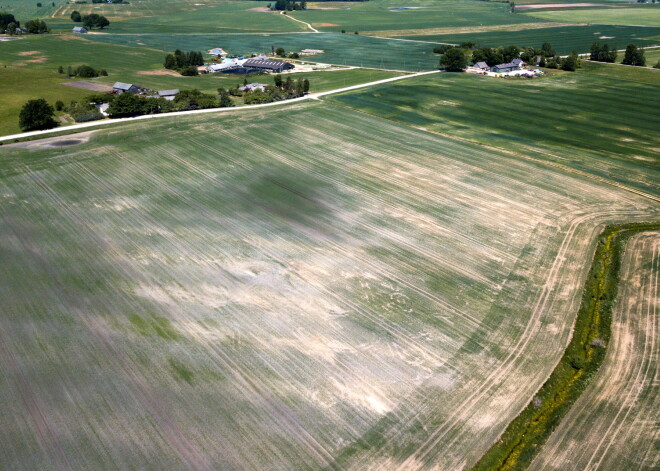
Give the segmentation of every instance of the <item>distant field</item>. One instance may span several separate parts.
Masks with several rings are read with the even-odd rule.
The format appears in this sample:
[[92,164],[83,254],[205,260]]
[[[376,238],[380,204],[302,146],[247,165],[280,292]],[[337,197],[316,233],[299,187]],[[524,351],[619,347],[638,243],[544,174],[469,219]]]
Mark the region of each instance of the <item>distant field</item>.
[[627,44],[634,43],[640,46],[647,46],[660,44],[660,27],[642,27],[620,26],[593,25],[589,26],[566,26],[557,28],[537,29],[518,31],[500,31],[480,33],[452,34],[424,36],[408,36],[411,39],[440,42],[457,43],[468,41],[473,41],[487,47],[494,47],[511,45],[540,47],[544,42],[550,42],[560,54],[567,54],[574,50],[581,52],[589,52],[591,46],[594,41],[606,42],[615,46],[619,49],[625,48]]
[[612,320],[612,335],[605,360],[592,384],[587,388],[562,421],[529,469],[544,470],[581,471],[587,469],[634,469],[647,470],[656,469],[660,463],[657,451],[657,422],[660,417],[658,407],[658,358],[660,351],[658,340],[658,326],[660,259],[660,232],[648,232],[634,237],[628,244],[621,270],[621,280],[618,297]]
[[395,2],[391,0],[373,0],[366,2],[361,2],[350,4],[343,4],[336,9],[324,9],[331,8],[333,3],[323,4],[323,10],[313,10],[289,12],[289,15],[311,24],[319,30],[339,32],[343,29],[349,32],[358,31],[400,30],[420,28],[455,27],[483,25],[513,24],[530,21],[527,17],[510,13],[510,6],[506,3],[483,2],[472,0],[408,0],[404,2]]
[[147,47],[167,51],[172,51],[177,48],[184,50],[206,50],[213,47],[222,47],[227,51],[234,54],[266,53],[270,54],[272,47],[282,47],[292,52],[304,49],[323,49],[325,53],[313,56],[310,60],[336,64],[409,71],[428,70],[437,69],[440,57],[432,53],[434,45],[421,42],[398,41],[352,34],[330,33],[312,34],[291,34],[249,34],[243,35],[219,34],[215,35],[203,34],[190,35],[160,34],[129,35],[111,34],[85,36],[95,41],[121,45]]
[[526,16],[554,21],[569,21],[580,23],[616,25],[638,25],[660,27],[660,5],[658,6],[628,8],[591,8],[535,12],[525,13]]
[[437,76],[418,78],[335,96],[327,99],[376,115],[437,131],[470,139],[573,167],[651,191],[656,191],[660,175],[658,160],[660,118],[654,109],[660,98],[659,77],[651,70],[587,63],[582,72],[531,80],[507,80],[464,74],[443,73]]
[[602,223],[658,217],[658,204],[607,185],[474,144],[461,142],[325,103],[307,104],[277,109],[128,123],[92,134],[90,143],[64,148],[0,149],[0,258],[0,326],[1,468],[14,469],[104,468],[257,470],[266,469],[460,468],[475,461],[537,390],[563,352],[580,299],[582,284]]

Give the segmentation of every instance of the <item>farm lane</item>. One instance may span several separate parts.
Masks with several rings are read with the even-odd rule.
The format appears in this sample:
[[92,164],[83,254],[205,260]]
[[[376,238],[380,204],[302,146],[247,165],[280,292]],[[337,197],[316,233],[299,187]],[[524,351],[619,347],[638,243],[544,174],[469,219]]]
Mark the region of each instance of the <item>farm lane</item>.
[[311,93],[305,96],[288,100],[263,104],[249,105],[232,108],[218,108],[184,111],[151,115],[146,115],[129,118],[110,119],[73,125],[40,131],[35,131],[5,136],[0,136],[0,142],[14,140],[63,132],[74,131],[80,129],[103,126],[132,121],[198,114],[213,113],[232,113],[260,108],[264,108],[291,104],[311,100],[315,100],[321,97],[387,83],[415,77],[440,73],[438,70],[433,70],[409,74],[341,88],[317,93]]
[[321,33],[309,23],[305,22],[294,17],[285,13],[283,10],[280,14],[292,20],[305,25],[313,32],[316,33]]

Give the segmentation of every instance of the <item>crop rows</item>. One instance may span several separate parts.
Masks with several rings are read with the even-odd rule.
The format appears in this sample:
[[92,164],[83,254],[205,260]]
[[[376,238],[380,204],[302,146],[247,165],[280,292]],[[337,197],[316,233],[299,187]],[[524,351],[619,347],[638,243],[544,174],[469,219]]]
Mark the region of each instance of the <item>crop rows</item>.
[[326,104],[290,106],[285,113],[251,111],[229,117],[201,116],[150,123],[138,122],[95,133],[91,143],[60,150],[2,150],[0,169],[0,257],[0,397],[9,398],[0,409],[1,467],[80,469],[120,468],[165,469],[192,467],[203,469],[354,469],[435,466],[454,468],[476,461],[549,374],[567,341],[595,237],[604,223],[657,216],[657,207],[642,198],[482,148]]

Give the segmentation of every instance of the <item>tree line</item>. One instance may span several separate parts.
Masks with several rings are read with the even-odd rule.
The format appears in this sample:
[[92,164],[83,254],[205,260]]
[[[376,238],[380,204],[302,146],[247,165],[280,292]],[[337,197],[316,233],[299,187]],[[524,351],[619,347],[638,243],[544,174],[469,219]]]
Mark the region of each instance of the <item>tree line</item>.
[[[268,103],[301,97],[310,91],[310,83],[308,79],[303,79],[300,77],[295,81],[289,76],[284,80],[281,75],[275,75],[273,85],[265,85],[264,90],[254,90],[246,92],[241,91],[238,84],[235,89],[227,91],[234,96],[242,96],[245,104],[257,104]],[[247,85],[247,79],[244,79],[244,85]]]
[[109,21],[104,15],[99,15],[95,13],[83,16],[77,11],[73,11],[70,16],[70,17],[73,22],[82,23],[85,28],[89,30],[93,29],[95,27],[102,29],[110,25]]
[[23,29],[30,34],[38,34],[49,33],[51,30],[43,20],[34,19],[27,21],[21,30],[21,26],[20,21],[16,20],[13,14],[4,12],[0,12],[0,33],[5,33],[10,35],[14,35],[23,32]]

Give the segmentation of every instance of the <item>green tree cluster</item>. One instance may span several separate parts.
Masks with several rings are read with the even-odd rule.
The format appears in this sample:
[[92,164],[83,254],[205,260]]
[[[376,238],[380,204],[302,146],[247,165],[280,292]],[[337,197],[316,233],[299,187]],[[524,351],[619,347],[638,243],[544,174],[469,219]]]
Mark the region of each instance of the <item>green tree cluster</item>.
[[514,59],[519,57],[520,53],[520,49],[516,46],[512,45],[507,47],[489,48],[477,48],[472,51],[472,60],[474,63],[482,61],[492,67],[493,66],[499,64],[511,62]]
[[274,75],[274,85],[267,85],[264,91],[254,90],[243,94],[243,100],[245,104],[256,104],[267,103],[301,97],[310,90],[310,83],[308,79],[299,78],[294,81],[289,75],[284,81],[280,75]]
[[646,59],[644,56],[644,50],[638,47],[634,44],[629,44],[626,48],[622,62],[622,64],[645,67],[646,63]]
[[46,33],[50,32],[50,29],[44,21],[35,19],[36,20],[30,20],[25,23],[25,27],[29,34],[39,34]]
[[615,62],[617,56],[617,52],[615,47],[611,47],[606,44],[602,44],[599,42],[594,42],[591,47],[590,54],[590,60],[595,61],[611,63]]
[[73,22],[78,22],[78,23],[82,22],[82,17],[79,11],[73,11],[70,16],[70,17]]
[[93,14],[82,16],[82,22],[85,28],[89,29],[93,29],[95,27],[102,29],[110,25],[109,20],[104,16],[93,13]]
[[177,49],[174,53],[166,55],[164,63],[164,68],[172,70],[178,70],[183,75],[189,76],[198,75],[197,66],[204,65],[204,60],[201,52],[195,51],[184,52]]
[[[8,13],[4,12],[0,12],[0,33],[4,33],[6,30],[8,34],[13,34],[16,28],[20,26],[20,22],[16,20],[13,14]],[[11,31],[9,31],[9,25],[15,25]]]

